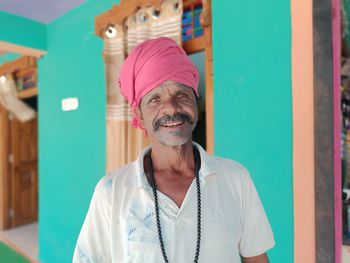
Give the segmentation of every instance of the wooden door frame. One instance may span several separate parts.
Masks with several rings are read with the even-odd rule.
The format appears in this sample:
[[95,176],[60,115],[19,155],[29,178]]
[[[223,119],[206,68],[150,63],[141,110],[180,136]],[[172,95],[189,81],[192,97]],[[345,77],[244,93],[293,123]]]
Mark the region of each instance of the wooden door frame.
[[[10,133],[8,132],[9,126],[8,112],[0,106],[0,128],[3,128],[4,133],[2,137],[0,133],[0,145],[3,145],[5,147],[0,147],[0,231],[11,227],[11,221],[9,215],[10,208],[11,206],[10,202],[11,190],[10,184],[9,161],[9,149]],[[46,51],[36,49],[29,47],[23,46],[8,42],[0,41],[0,50],[12,53],[10,52],[18,53],[24,56],[30,56],[38,58],[46,54]]]
[[0,207],[1,214],[0,219],[0,230],[6,229],[10,227],[10,219],[9,217],[10,203],[11,188],[9,184],[9,167],[8,163],[9,141],[10,141],[8,129],[9,129],[8,112],[4,108],[0,106],[0,128],[1,132],[0,137],[0,143],[3,147],[0,148]]
[[24,56],[26,55],[38,58],[44,56],[46,53],[46,51],[36,49],[29,47],[23,46],[16,44],[8,42],[2,41],[0,41],[0,50],[5,51],[10,53],[15,52],[13,53],[18,53]]
[[314,31],[313,35],[314,59],[314,100],[315,120],[314,124],[315,152],[315,205],[316,263],[323,263],[330,262],[341,263],[342,232],[341,211],[341,179],[340,156],[340,135],[341,131],[340,122],[340,11],[340,0],[313,0],[313,17]]

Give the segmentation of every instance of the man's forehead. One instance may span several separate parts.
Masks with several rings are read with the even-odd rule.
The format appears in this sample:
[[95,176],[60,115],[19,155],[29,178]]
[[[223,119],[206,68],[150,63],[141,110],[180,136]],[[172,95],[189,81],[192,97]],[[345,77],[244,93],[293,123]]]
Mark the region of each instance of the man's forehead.
[[164,92],[168,90],[175,91],[180,91],[191,92],[192,90],[192,88],[178,82],[174,81],[168,80],[159,85],[147,93],[145,96],[150,96],[154,94],[158,94]]

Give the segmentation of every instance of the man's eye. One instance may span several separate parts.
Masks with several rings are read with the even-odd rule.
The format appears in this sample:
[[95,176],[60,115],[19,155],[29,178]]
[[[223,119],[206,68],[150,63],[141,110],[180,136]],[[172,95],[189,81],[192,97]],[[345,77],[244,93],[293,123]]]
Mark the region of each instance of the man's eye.
[[183,99],[188,97],[187,94],[178,94],[177,97],[177,99]]
[[159,97],[155,97],[151,99],[150,99],[149,103],[159,102],[157,101],[159,101]]

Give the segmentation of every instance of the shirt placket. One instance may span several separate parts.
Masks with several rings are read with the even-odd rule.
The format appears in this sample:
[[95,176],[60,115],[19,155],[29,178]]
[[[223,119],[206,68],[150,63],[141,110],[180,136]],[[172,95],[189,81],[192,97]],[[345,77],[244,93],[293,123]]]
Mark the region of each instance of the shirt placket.
[[[195,202],[190,206],[194,209],[197,209],[197,199],[196,179],[194,179],[191,184],[186,194],[180,209],[173,200],[164,194],[157,190],[158,198],[158,202],[160,211],[160,218],[162,230],[162,235],[165,242],[168,246],[168,252],[167,250],[168,258],[173,262],[177,263],[176,254],[176,248],[177,236],[176,231],[183,229],[184,226],[183,217],[185,215],[186,207],[188,207],[191,202]],[[147,180],[145,175],[143,184],[144,182],[143,188],[154,203],[153,191]],[[206,182],[204,178],[201,173],[199,175],[200,179],[200,183],[201,189],[205,186]],[[194,214],[197,215],[197,210],[196,210]]]

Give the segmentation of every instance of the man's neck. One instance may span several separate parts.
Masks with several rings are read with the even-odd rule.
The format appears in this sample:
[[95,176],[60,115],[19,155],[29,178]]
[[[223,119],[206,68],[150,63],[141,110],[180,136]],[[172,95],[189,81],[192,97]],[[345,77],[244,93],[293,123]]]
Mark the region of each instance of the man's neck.
[[152,142],[152,158],[153,166],[155,171],[163,172],[168,171],[176,171],[179,175],[185,174],[190,170],[194,170],[195,166],[194,158],[192,141],[190,140],[183,145],[173,147],[164,145],[157,142]]

